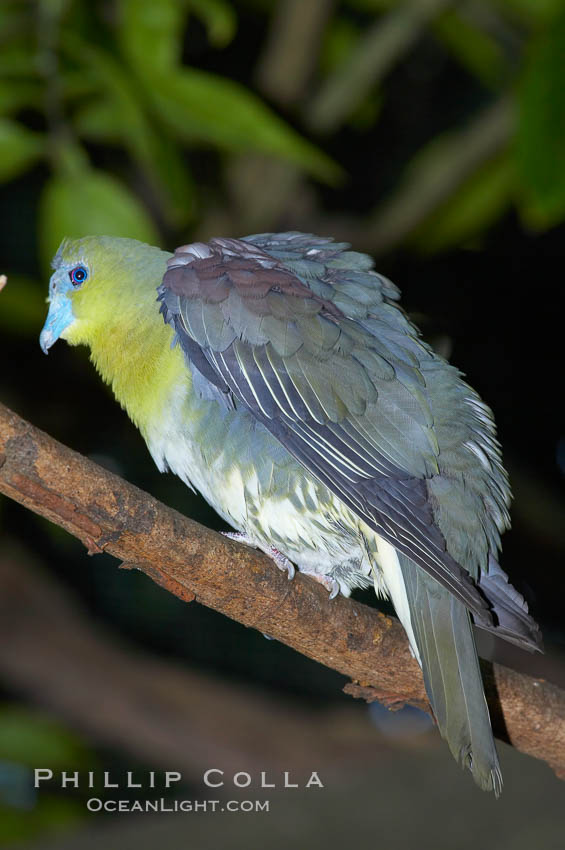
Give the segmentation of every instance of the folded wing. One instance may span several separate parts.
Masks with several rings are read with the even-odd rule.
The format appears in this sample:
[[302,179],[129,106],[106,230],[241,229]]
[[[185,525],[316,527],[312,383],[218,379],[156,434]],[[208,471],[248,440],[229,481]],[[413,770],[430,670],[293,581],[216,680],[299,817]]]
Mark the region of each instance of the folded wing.
[[174,327],[187,358],[205,378],[236,405],[246,408],[318,479],[370,527],[439,582],[472,611],[478,624],[493,623],[487,604],[467,572],[447,551],[445,540],[435,521],[426,481],[438,472],[438,448],[425,381],[419,368],[420,360],[431,355],[411,324],[393,302],[399,297],[395,286],[371,270],[372,261],[364,255],[344,250],[347,246],[316,237],[293,233],[248,237],[244,240],[216,239],[179,248],[169,262],[159,294],[165,319]]

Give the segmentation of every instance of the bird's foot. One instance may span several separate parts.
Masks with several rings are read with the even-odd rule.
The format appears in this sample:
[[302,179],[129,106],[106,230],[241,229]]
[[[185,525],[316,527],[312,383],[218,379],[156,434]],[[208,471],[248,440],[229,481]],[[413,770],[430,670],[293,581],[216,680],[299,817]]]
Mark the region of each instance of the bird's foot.
[[238,532],[222,532],[223,536],[262,551],[269,556],[280,570],[287,573],[289,581],[293,579],[295,575],[295,568],[291,561],[278,550],[274,547],[270,546],[264,546],[260,544],[252,538],[244,533]]
[[340,586],[338,581],[334,578],[320,573],[312,572],[305,570],[300,571],[304,573],[312,578],[323,586],[329,593],[329,600],[334,599],[340,592]]

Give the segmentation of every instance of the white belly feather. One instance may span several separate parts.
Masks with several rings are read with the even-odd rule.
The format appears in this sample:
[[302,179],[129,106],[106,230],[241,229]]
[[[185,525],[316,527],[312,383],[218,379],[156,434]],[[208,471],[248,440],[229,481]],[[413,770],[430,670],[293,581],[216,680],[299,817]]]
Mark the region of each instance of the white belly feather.
[[[244,471],[237,462],[229,462],[221,450],[213,463],[208,463],[203,453],[199,440],[195,438],[181,413],[187,398],[179,394],[147,438],[148,447],[157,466],[162,471],[171,470],[189,486],[199,491],[210,505],[234,528],[261,542],[274,545],[302,571],[335,578],[343,594],[348,595],[354,586],[366,586],[372,577],[377,595],[389,596],[407,633],[413,654],[420,661],[412,626],[407,596],[396,550],[322,487],[326,500],[314,514],[306,502],[319,504],[320,486],[305,473],[296,477],[293,499],[276,487],[270,493],[261,492],[257,476],[250,467]],[[366,545],[367,539],[373,542],[370,556]]]

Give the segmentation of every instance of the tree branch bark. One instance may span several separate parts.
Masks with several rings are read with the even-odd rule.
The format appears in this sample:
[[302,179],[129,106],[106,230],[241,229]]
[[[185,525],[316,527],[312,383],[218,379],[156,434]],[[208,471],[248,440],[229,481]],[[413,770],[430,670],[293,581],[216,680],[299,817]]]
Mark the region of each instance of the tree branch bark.
[[[156,582],[185,601],[196,600],[244,624],[257,629],[353,679],[353,684],[345,687],[349,693],[397,707],[406,703],[429,709],[420,669],[410,654],[403,629],[397,621],[355,601],[341,597],[331,601],[321,586],[299,574],[292,583],[261,553],[231,541],[185,517],[60,443],[0,404],[0,491],[69,531],[86,545],[90,554],[106,551],[123,561],[123,567],[140,569]],[[549,763],[559,776],[565,776],[565,693],[553,685],[495,664],[484,667],[486,692],[496,735],[522,751]]]

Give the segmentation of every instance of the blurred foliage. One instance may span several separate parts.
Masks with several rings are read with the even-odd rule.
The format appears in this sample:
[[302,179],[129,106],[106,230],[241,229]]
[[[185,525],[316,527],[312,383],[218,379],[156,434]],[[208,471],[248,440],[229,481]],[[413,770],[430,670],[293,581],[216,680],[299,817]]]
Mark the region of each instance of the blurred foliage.
[[503,154],[492,159],[465,182],[455,197],[449,198],[423,225],[414,235],[413,241],[423,252],[438,251],[469,240],[474,234],[478,234],[486,227],[494,223],[501,214],[508,209],[512,201],[512,165],[508,156]]
[[93,770],[97,757],[73,734],[56,721],[37,711],[6,704],[0,706],[0,842],[4,843],[29,840],[35,837],[59,834],[73,827],[85,817],[84,805],[78,796],[60,795],[48,791],[38,795],[34,785],[34,767],[48,767],[54,771],[63,770],[71,772]]
[[[0,183],[16,180],[42,163],[42,188],[36,232],[43,271],[62,237],[102,232],[173,244],[204,224],[217,205],[229,207],[230,191],[225,178],[241,153],[258,155],[286,163],[304,179],[348,187],[350,163],[339,163],[343,132],[377,139],[388,98],[395,95],[394,76],[419,44],[434,44],[434,63],[453,62],[476,81],[475,103],[414,146],[404,142],[393,185],[370,174],[367,183],[374,186],[371,219],[351,228],[365,233],[362,248],[383,252],[405,242],[428,253],[472,243],[514,205],[527,228],[543,230],[565,219],[565,6],[558,0],[461,0],[345,0],[335,5],[321,35],[311,39],[309,76],[297,81],[294,102],[285,103],[286,120],[256,92],[260,90],[276,104],[278,93],[246,73],[246,84],[198,65],[198,56],[206,56],[206,66],[246,35],[237,28],[241,17],[266,33],[285,4],[260,0],[115,0],[111,2],[74,0],[5,0],[0,9]],[[472,162],[462,161],[466,138],[479,133],[484,111],[506,99],[514,116],[501,136],[485,141]],[[29,285],[12,283],[2,303],[3,324],[21,332],[30,327]],[[215,152],[216,186],[197,176],[199,151]],[[240,206],[253,226],[265,208],[250,193]],[[265,230],[293,216],[272,202]],[[281,67],[292,74],[293,40],[290,28]],[[256,196],[280,189],[260,180]],[[268,49],[249,57],[249,72]],[[234,209],[231,214],[234,223],[245,222]]]
[[[77,173],[63,173],[53,175],[45,186],[40,209],[40,226],[42,257],[46,267],[61,241],[61,232],[72,238],[87,234],[102,235],[107,234],[109,219],[112,225],[112,232],[153,244],[159,241],[157,232],[148,214],[142,206],[138,204],[124,185],[111,175],[86,167],[77,169]],[[80,199],[80,207],[77,211],[77,199]]]
[[[40,238],[45,261],[62,237],[100,231],[152,241],[160,239],[150,217],[182,227],[195,218],[195,191],[184,148],[206,144],[225,151],[253,150],[281,157],[323,180],[336,180],[339,170],[329,157],[288,125],[252,93],[228,79],[183,65],[180,60],[185,22],[189,14],[201,18],[212,46],[222,48],[232,39],[237,26],[235,10],[226,2],[123,0],[114,4],[109,15],[107,4],[45,0],[38,2],[5,2],[0,20],[0,181],[16,178],[44,158],[53,176],[46,181],[41,206]],[[91,166],[88,149],[90,144],[124,148],[134,170],[133,182]],[[146,179],[148,187],[138,185]]]
[[6,704],[0,706],[0,760],[10,762],[16,762],[29,767],[35,767],[47,764],[50,768],[71,771],[89,765],[92,770],[92,753],[81,743],[77,737],[51,718],[38,712]]
[[519,123],[517,144],[518,154],[518,188],[521,193],[522,210],[526,221],[535,227],[542,229],[559,223],[565,216],[565,6],[560,3],[561,7],[548,28],[535,38],[528,53],[528,58],[520,93]]

